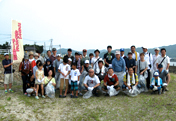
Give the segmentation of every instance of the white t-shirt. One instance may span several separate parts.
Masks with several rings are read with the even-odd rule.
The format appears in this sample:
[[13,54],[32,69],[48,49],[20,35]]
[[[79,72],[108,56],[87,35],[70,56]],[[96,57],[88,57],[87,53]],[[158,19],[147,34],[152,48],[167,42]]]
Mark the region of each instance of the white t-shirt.
[[[60,64],[58,69],[63,73],[64,73],[65,76],[70,70],[70,65],[67,64],[65,65],[62,63]],[[60,78],[64,78],[65,77],[61,74],[60,73]],[[69,79],[69,75],[66,75],[68,76],[64,79]]]
[[80,73],[78,69],[73,70],[73,68],[70,73],[71,79],[73,81],[78,81],[78,76],[80,76]]
[[[165,57],[166,57],[162,63],[164,71],[165,69],[166,71],[167,65],[168,64],[170,64],[170,58],[169,57],[165,55]],[[160,56],[159,58],[158,56],[157,63],[160,64],[164,57]]]
[[100,81],[98,77],[99,76],[94,75],[94,77],[92,79],[89,75],[85,77],[84,84],[86,84],[90,87],[93,87],[99,83],[100,83]]
[[158,57],[160,57],[160,55],[156,56],[157,55],[153,55],[153,70],[156,71],[157,71],[157,65],[156,67]]
[[[93,66],[93,69],[97,68],[98,67],[98,62],[97,59],[101,60],[99,58],[101,57],[98,57],[98,58],[94,57],[92,58],[91,63],[94,64]],[[96,63],[95,62],[96,62]],[[95,63],[95,64],[94,63]]]

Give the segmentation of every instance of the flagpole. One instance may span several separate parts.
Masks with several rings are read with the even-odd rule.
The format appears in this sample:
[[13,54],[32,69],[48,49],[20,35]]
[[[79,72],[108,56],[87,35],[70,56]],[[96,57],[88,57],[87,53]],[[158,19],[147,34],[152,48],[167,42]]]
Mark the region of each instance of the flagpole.
[[[13,61],[13,54],[12,56],[13,51],[12,46],[13,48],[12,35],[12,18],[11,20],[11,64]],[[11,66],[11,75],[12,85],[13,83],[13,63]]]

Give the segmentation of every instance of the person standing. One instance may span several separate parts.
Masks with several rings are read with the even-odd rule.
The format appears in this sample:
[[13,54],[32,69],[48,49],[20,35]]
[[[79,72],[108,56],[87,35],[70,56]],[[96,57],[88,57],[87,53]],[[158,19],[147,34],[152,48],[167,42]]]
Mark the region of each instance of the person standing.
[[94,57],[93,53],[90,53],[89,56],[89,64],[92,64],[92,58]]
[[108,52],[104,54],[104,58],[103,58],[105,63],[105,67],[108,67],[106,68],[111,67],[112,67],[112,61],[115,57],[114,53],[110,52],[112,51],[112,46],[107,46],[107,50]]
[[40,59],[43,65],[44,63],[44,59],[41,55],[41,51],[37,50],[36,53],[38,53],[39,58],[38,59],[39,61]]
[[45,58],[45,62],[46,62],[47,58],[48,60],[51,55],[51,51],[49,50],[47,50],[47,56]]
[[148,67],[147,72],[148,72],[147,83],[147,87],[149,90],[150,86],[150,82],[152,75],[153,71],[152,73],[153,65],[153,57],[151,53],[149,53],[147,48],[146,47],[142,47],[144,55],[144,60],[148,63]]
[[52,52],[53,54],[48,58],[50,59],[52,64],[53,64],[53,61],[56,60],[57,56],[56,58],[57,52],[56,48],[52,48]]
[[49,59],[47,59],[46,62],[43,67],[44,69],[44,76],[48,76],[48,71],[51,70],[53,71],[52,76],[53,77],[55,77],[54,68],[52,64],[51,65],[51,60]]
[[32,70],[35,65],[36,67],[36,61],[35,63],[33,52],[31,50],[29,53],[29,60],[31,67]]
[[126,72],[129,68],[133,68],[133,72],[135,73],[136,62],[135,61],[132,57],[132,52],[128,52],[128,58],[125,58],[126,68]]
[[120,50],[120,54],[123,59],[125,60],[127,58],[124,54],[124,48],[121,48]]
[[11,59],[9,59],[9,54],[8,53],[4,53],[4,57],[6,58],[2,61],[2,64],[4,68],[4,83],[5,93],[8,93],[7,88],[8,83],[9,85],[9,92],[13,92],[12,88],[11,90],[12,86],[12,75],[13,71],[12,73],[12,67],[10,67],[14,64],[13,63]]
[[95,55],[96,56],[92,58],[92,66],[94,70],[98,67],[98,62],[100,58],[99,56],[100,52],[97,48],[94,52]]
[[131,47],[132,57],[134,60],[135,58],[136,64],[138,60],[140,60],[139,54],[140,53],[136,52],[136,48],[133,44]]
[[65,57],[73,59],[71,60],[73,61],[74,60],[74,56],[72,56],[72,49],[70,47],[67,51],[67,55],[63,56]]
[[73,63],[76,63],[76,67],[81,73],[81,60],[78,52],[75,52],[75,57],[73,61]]
[[159,48],[155,48],[155,54],[153,56],[153,70],[154,72],[158,70],[157,67],[157,61],[158,57],[160,57],[159,53],[160,49]]
[[89,57],[87,55],[87,50],[85,49],[83,49],[83,55],[81,61],[81,65],[83,68],[85,60],[89,60]]

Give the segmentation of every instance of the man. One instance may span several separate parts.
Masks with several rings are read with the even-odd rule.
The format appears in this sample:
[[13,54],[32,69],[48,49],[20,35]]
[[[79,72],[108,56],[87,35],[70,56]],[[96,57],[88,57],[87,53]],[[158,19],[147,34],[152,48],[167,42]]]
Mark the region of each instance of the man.
[[121,48],[120,50],[120,54],[123,59],[125,60],[127,58],[124,54],[124,48]]
[[5,94],[8,93],[7,88],[8,83],[9,85],[9,92],[13,92],[12,88],[11,90],[12,86],[12,77],[13,79],[12,75],[13,71],[12,73],[12,67],[13,63],[11,59],[9,59],[9,54],[8,53],[4,53],[4,57],[6,58],[2,61],[2,64],[4,68],[4,82]]
[[133,72],[133,68],[131,66],[129,69],[128,67],[128,72],[124,75],[123,80],[124,83],[122,87],[123,90],[130,89],[134,88],[133,87],[133,86],[137,86],[138,84],[138,75],[137,74]]
[[170,81],[170,75],[167,71],[163,69],[163,65],[161,64],[159,64],[158,67],[159,76],[162,80],[163,86],[162,85],[163,90],[162,88],[162,93],[165,93],[166,89],[166,88],[168,85]]
[[103,60],[101,58],[98,62],[98,66],[94,71],[95,73],[98,77],[101,83],[102,80],[104,80],[104,78],[107,72],[106,68],[103,64]]
[[94,57],[93,53],[90,53],[89,56],[89,64],[92,64],[92,58]]
[[112,67],[112,61],[115,57],[114,53],[110,52],[112,51],[112,46],[107,46],[107,50],[108,52],[104,54],[104,59],[103,57],[105,64],[105,65],[108,69],[108,67]]
[[152,79],[150,89],[151,89],[154,91],[150,94],[154,94],[157,90],[158,92],[158,94],[161,95],[162,79],[159,77],[159,73],[157,71],[153,73],[155,74],[153,75],[154,77]]
[[38,54],[39,58],[36,60],[41,60],[42,64],[44,64],[44,59],[41,55],[41,51],[37,50],[36,53]]
[[88,75],[89,69],[93,68],[92,67],[89,63],[89,60],[85,60],[84,65],[82,69],[80,78],[79,87],[79,95],[83,96],[82,95],[82,93],[81,93],[84,88],[82,85],[83,83],[83,79]]
[[157,63],[157,67],[160,63],[161,64],[163,65],[163,69],[167,71],[169,73],[170,59],[167,55],[166,57],[166,50],[167,49],[163,48],[159,51],[161,52],[161,56],[159,58],[158,56]]
[[97,48],[94,52],[95,56],[95,57],[92,58],[92,65],[93,69],[96,69],[98,66],[98,62],[100,58],[99,56],[100,52]]
[[113,59],[112,63],[112,67],[114,71],[114,72],[117,76],[118,77],[120,86],[122,86],[123,82],[123,78],[122,80],[123,76],[124,72],[125,74],[125,67],[126,67],[124,59],[121,57],[120,56],[120,51],[116,51],[115,56],[117,56]]
[[46,62],[47,58],[48,60],[51,55],[51,51],[49,50],[47,50],[47,56],[45,58],[45,62]]
[[84,85],[87,90],[92,91],[92,94],[98,97],[99,96],[97,92],[98,88],[100,88],[100,81],[98,77],[94,74],[94,69],[89,69],[89,75],[86,76],[84,81]]
[[68,54],[64,56],[66,57],[69,58],[71,58],[73,62],[74,59],[74,56],[72,56],[72,49],[70,47],[67,51]]
[[53,53],[49,58],[51,61],[53,65],[53,61],[56,60],[57,56],[57,52],[56,48],[52,48],[52,53]]
[[131,47],[132,57],[134,60],[135,58],[136,64],[138,60],[140,60],[139,54],[140,53],[136,52],[136,48],[133,44]]
[[126,72],[130,67],[133,68],[134,73],[135,71],[136,63],[134,59],[132,57],[132,52],[128,52],[128,58],[125,59],[126,67]]
[[153,66],[153,57],[151,53],[149,53],[147,48],[146,47],[142,47],[144,55],[145,55],[144,58],[144,60],[148,63],[148,67],[147,72],[148,72],[148,76],[146,80],[147,80],[147,87],[149,90],[150,86],[150,83],[151,73],[154,73],[152,72]]
[[[105,77],[104,80],[104,85],[103,90],[105,90],[107,92],[108,89],[109,91],[110,87],[114,87],[112,88],[116,89],[116,91],[120,90],[119,81],[117,75],[115,75],[113,69],[110,67],[109,66],[108,73]],[[109,94],[105,94],[107,95]]]
[[75,57],[73,61],[73,63],[76,63],[76,67],[81,73],[81,63],[80,54],[77,52],[75,52]]
[[53,61],[53,64],[55,76],[56,85],[56,89],[60,87],[60,83],[59,78],[60,80],[59,76],[60,78],[60,73],[58,71],[59,66],[63,61],[61,58],[61,54],[57,54],[57,59]]
[[153,70],[154,72],[157,71],[157,61],[158,57],[160,57],[159,53],[160,49],[159,48],[155,48],[155,55],[153,55]]
[[85,60],[89,60],[89,57],[87,55],[87,50],[85,49],[83,49],[83,55],[81,61],[81,66],[85,66],[84,65]]

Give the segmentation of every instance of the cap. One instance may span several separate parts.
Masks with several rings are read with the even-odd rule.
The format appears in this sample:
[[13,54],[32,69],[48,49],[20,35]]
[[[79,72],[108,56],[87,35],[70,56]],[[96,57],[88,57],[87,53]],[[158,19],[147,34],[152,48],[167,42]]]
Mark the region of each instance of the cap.
[[129,50],[128,54],[132,54],[131,50],[130,52]]
[[33,53],[31,50],[29,53],[29,56],[34,54]]
[[160,51],[158,50],[161,50],[157,47],[157,48],[154,49]]
[[142,49],[145,49],[143,48],[147,49],[147,47],[143,46]]
[[164,65],[160,64],[159,63],[158,68],[163,68],[163,66]]
[[83,52],[87,52],[87,50],[85,49],[83,49]]
[[122,48],[121,47],[120,52],[124,52],[124,48]]
[[9,55],[9,53],[4,53],[4,56]]
[[75,52],[75,55],[80,55],[79,52]]
[[52,48],[52,51],[56,51],[56,48]]
[[154,71],[154,77],[160,76],[158,75],[160,74],[156,71],[155,73]]
[[72,52],[72,49],[70,48],[66,51],[68,51]]
[[115,54],[115,55],[120,54],[120,51],[116,51]]
[[68,61],[72,61],[72,59],[70,58],[68,58]]
[[35,53],[34,56],[39,56],[38,53]]
[[85,64],[89,63],[89,60],[85,60]]
[[97,48],[94,52],[94,53],[99,52],[100,54],[100,52]]
[[27,54],[25,54],[24,57],[24,59],[29,59]]
[[61,57],[61,54],[57,54],[57,58],[58,56]]

